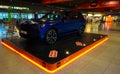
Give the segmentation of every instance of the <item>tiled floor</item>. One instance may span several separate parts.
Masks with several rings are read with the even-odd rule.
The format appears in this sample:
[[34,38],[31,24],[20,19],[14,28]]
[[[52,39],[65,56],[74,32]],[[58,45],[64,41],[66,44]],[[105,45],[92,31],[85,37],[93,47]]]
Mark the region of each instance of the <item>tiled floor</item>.
[[[89,52],[80,58],[64,68],[59,71],[53,74],[120,74],[120,24],[117,24],[113,23],[112,26],[111,30],[104,30],[104,25],[99,23],[94,23],[90,24],[89,22],[86,27],[86,32],[99,33],[104,34],[108,34],[109,38],[110,39],[99,46],[97,47],[93,50]],[[20,57],[20,56],[9,50],[5,47],[0,44],[0,74],[49,74],[36,67],[32,64]],[[5,37],[5,27],[1,25],[0,26],[0,40],[3,37]]]

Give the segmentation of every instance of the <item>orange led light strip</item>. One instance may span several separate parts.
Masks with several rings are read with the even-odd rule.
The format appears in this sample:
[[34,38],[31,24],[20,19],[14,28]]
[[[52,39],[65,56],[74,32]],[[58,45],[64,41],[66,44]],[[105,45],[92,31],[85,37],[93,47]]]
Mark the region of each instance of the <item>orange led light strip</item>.
[[4,42],[1,42],[3,45],[7,47],[14,52],[18,54],[22,57],[30,62],[35,65],[39,68],[49,73],[54,73],[63,68],[72,62],[76,60],[88,52],[93,49],[107,40],[108,40],[108,37],[105,37],[104,40],[103,40],[92,47],[82,53],[69,61],[57,68],[58,69],[52,70],[52,71],[45,68],[33,60],[29,58],[23,54],[17,51],[13,48]]

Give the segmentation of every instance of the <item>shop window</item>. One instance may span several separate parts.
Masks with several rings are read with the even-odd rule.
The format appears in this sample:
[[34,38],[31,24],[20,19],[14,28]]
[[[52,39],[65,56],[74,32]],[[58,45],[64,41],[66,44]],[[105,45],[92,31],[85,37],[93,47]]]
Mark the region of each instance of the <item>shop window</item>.
[[34,19],[34,14],[30,13],[28,15],[28,19]]
[[11,18],[21,19],[20,18],[20,14],[18,13],[11,13]]
[[42,18],[45,14],[38,14],[38,18]]
[[0,12],[0,18],[2,21],[3,17],[2,12]]

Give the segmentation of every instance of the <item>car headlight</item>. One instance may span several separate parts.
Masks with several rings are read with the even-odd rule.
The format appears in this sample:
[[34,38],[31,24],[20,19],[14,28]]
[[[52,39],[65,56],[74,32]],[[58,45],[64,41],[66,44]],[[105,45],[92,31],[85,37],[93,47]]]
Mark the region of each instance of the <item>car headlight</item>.
[[45,24],[41,24],[40,27],[45,27]]

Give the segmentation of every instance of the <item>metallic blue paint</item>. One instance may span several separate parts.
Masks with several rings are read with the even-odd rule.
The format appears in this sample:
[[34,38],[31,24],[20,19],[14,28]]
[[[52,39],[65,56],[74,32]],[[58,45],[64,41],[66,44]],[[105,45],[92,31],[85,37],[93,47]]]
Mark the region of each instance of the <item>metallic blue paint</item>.
[[[80,26],[84,26],[84,28],[86,23],[83,17],[81,17],[77,19],[69,19],[71,20],[62,19],[62,14],[61,16],[59,19],[55,19],[49,20],[51,19],[48,20],[47,18],[47,21],[45,17],[45,19],[43,18],[38,21],[39,20],[35,21],[31,20],[32,21],[25,21],[28,23],[25,23],[25,22],[21,24],[21,28],[20,30],[24,30],[27,31],[28,33],[33,31],[34,33],[31,33],[33,34],[29,36],[31,36],[35,37],[33,36],[39,36],[41,40],[45,39],[46,33],[47,31],[51,29],[55,29],[57,32],[58,36],[64,36],[64,35],[76,32],[80,31],[79,30]],[[23,27],[24,25],[28,25],[29,27],[27,28],[31,28],[29,30],[25,29],[24,28],[24,26],[22,29],[22,25]],[[39,33],[35,33],[34,31],[35,30],[39,31]],[[24,35],[20,33],[21,36],[25,38],[25,36]],[[30,27],[33,27],[36,26],[34,29]],[[38,34],[40,35],[37,35]]]

